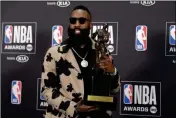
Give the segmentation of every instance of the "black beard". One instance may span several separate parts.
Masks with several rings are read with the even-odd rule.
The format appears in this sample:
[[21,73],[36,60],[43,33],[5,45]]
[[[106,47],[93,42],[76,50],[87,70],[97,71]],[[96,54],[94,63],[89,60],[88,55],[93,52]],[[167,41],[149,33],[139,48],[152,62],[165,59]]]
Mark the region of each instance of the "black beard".
[[[70,43],[75,46],[80,46],[85,44],[89,44],[91,40],[89,37],[90,29],[91,28],[81,29],[79,28],[71,29],[69,26],[68,31],[68,35],[71,42]],[[80,34],[76,35],[78,34],[75,34],[75,30],[78,29],[80,30]]]

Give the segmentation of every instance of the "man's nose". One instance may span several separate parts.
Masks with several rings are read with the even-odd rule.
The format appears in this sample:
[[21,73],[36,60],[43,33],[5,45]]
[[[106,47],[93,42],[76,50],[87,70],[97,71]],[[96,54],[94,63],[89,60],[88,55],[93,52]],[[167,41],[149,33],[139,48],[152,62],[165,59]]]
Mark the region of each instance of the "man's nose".
[[78,20],[77,20],[75,24],[75,27],[80,27],[80,24]]

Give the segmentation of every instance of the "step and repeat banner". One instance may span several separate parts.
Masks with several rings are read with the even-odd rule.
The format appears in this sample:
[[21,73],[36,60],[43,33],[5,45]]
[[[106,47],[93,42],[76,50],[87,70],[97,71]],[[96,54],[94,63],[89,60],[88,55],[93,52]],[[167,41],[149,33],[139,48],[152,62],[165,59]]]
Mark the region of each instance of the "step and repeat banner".
[[59,44],[65,39],[67,38],[67,30],[69,23],[69,19],[72,9],[77,5],[84,5],[89,8],[93,18],[93,27],[90,31],[95,33],[96,29],[102,28],[104,22],[109,23],[108,29],[110,33],[110,39],[108,43],[108,49],[112,54],[115,62],[114,62],[121,75],[121,90],[117,95],[118,99],[117,110],[113,112],[113,118],[134,118],[139,117],[144,118],[155,117],[170,118],[176,116],[174,108],[176,104],[175,100],[176,72],[176,40],[175,36],[176,32],[176,20],[175,16],[176,12],[176,5],[174,1],[158,1],[146,0],[141,2],[139,1],[63,1],[40,1],[36,2],[32,1],[1,2],[1,48],[0,46],[1,54],[1,114],[2,118],[43,118],[44,111],[48,105],[40,94],[40,89],[42,66],[44,56],[48,48]]

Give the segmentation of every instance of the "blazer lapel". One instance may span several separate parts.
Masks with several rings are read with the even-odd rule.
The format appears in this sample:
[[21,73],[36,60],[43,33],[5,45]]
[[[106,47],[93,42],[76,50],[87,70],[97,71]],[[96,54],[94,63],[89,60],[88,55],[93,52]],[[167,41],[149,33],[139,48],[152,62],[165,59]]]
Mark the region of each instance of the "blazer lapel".
[[[74,68],[75,69],[71,71],[71,75],[69,76],[70,78],[70,80],[72,84],[74,89],[75,89],[76,93],[81,93],[82,99],[84,95],[84,84],[83,79],[79,80],[77,77],[79,72],[80,74],[81,72],[81,71],[78,64],[76,59],[71,49],[69,49],[65,57],[66,60],[71,63]],[[77,71],[74,71],[75,70]]]
[[[79,92],[83,95],[81,95],[83,98],[84,94],[84,83],[83,78],[80,82],[80,79],[79,81],[77,77],[79,72],[80,74],[81,72],[81,71],[79,67],[78,63],[71,49],[68,49],[68,51],[66,55],[65,54],[65,59],[72,64],[72,65],[76,71],[71,71],[70,79],[72,80],[70,80],[75,87],[76,90],[75,90],[78,94]],[[92,39],[92,49],[95,49],[95,43]]]
[[81,71],[78,64],[76,59],[71,49],[69,49],[67,55],[66,53],[66,57],[65,57],[72,65],[80,74],[81,72]]

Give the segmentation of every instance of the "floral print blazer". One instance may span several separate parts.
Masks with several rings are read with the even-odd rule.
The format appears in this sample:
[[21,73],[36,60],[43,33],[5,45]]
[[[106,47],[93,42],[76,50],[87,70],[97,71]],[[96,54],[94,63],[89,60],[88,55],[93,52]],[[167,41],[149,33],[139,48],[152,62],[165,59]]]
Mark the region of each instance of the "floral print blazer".
[[[68,48],[67,44],[61,44],[56,46],[55,46],[48,49],[45,55],[43,64],[42,69],[42,80],[41,85],[42,89],[41,91],[44,98],[47,101],[48,105],[48,109],[47,107],[45,118],[74,118],[78,117],[78,114],[76,110],[77,102],[81,99],[83,99],[84,93],[84,87],[83,80],[80,75],[81,71],[71,49]],[[113,81],[114,84],[112,88],[112,92],[118,92],[120,87],[120,77],[118,74]],[[95,43],[92,39],[92,49],[95,49]]]

